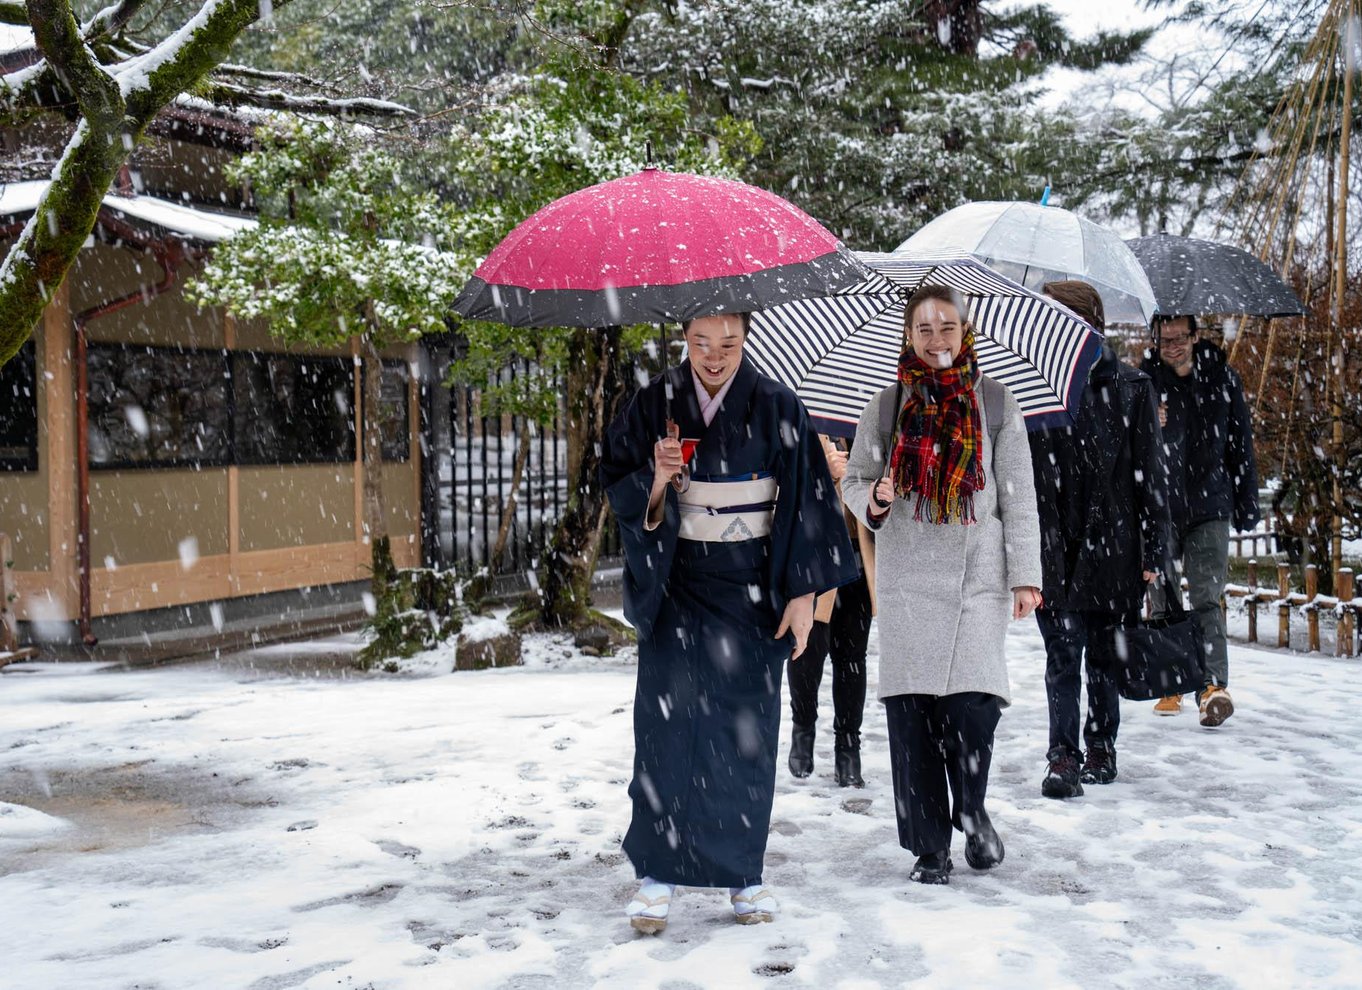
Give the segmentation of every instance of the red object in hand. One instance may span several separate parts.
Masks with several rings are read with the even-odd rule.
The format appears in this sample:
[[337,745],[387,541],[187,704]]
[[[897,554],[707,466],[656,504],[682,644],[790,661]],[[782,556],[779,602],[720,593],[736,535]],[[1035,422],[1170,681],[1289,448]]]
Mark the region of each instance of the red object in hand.
[[689,464],[699,443],[699,439],[681,439],[682,453],[683,463]]

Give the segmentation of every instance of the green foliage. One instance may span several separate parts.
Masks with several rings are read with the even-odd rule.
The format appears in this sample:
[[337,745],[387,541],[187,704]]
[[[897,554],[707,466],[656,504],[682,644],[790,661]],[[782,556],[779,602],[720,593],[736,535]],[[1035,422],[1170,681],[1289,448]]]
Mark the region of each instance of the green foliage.
[[684,88],[702,117],[723,113],[752,122],[764,145],[748,171],[749,179],[784,194],[856,247],[891,249],[931,217],[969,199],[1035,199],[1049,181],[1061,182],[1074,161],[1072,128],[1036,114],[1025,82],[1053,63],[1097,65],[1100,50],[1122,60],[1141,46],[1144,35],[1106,37],[1080,46],[1066,35],[1054,15],[1039,7],[997,12],[994,4],[984,4],[978,57],[959,53],[925,16],[922,0],[717,0],[639,16],[622,55],[624,65],[639,75]]
[[276,12],[271,24],[260,26],[242,38],[242,59],[261,68],[303,73],[328,81],[342,81],[349,92],[357,87],[372,96],[397,100],[424,113],[437,113],[466,99],[469,87],[484,84],[504,72],[520,70],[532,56],[517,12],[526,5],[515,0],[428,2],[421,0],[296,0],[288,7]]
[[1254,151],[1267,149],[1266,129],[1280,89],[1276,75],[1246,70],[1193,103],[1170,106],[1154,117],[1117,109],[1106,112],[1084,125],[1097,131],[1098,140],[1088,140],[1089,166],[1076,173],[1071,192],[1075,199],[1106,216],[1134,219],[1142,233],[1168,232],[1185,236],[1192,234],[1198,220],[1206,214],[1232,216],[1246,205],[1232,201],[1234,189]]
[[460,215],[440,203],[433,193],[406,188],[397,159],[371,144],[365,132],[298,120],[261,135],[262,149],[244,156],[228,168],[232,182],[251,184],[261,209],[259,226],[220,245],[199,277],[188,285],[185,293],[202,305],[222,305],[237,317],[267,319],[274,334],[291,342],[334,347],[361,333],[379,348],[444,330],[446,315],[472,259],[457,250],[463,242]]

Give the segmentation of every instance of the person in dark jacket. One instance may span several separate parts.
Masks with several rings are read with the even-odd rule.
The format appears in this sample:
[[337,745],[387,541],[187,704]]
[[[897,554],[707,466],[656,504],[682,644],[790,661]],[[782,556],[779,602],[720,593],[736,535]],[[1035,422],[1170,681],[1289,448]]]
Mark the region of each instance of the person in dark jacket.
[[[1160,414],[1168,457],[1174,553],[1187,580],[1192,607],[1202,631],[1205,650],[1203,661],[1206,685],[1197,697],[1201,725],[1211,727],[1223,723],[1234,711],[1228,687],[1228,661],[1225,622],[1219,605],[1227,574],[1229,526],[1241,531],[1253,528],[1260,518],[1250,415],[1239,379],[1220,348],[1199,339],[1195,317],[1157,317],[1154,326],[1155,350],[1147,353],[1141,368],[1153,377],[1161,399]],[[1159,714],[1174,715],[1181,710],[1181,697],[1162,698],[1154,707]]]
[[[1105,628],[1138,616],[1147,585],[1160,571],[1168,543],[1169,517],[1166,467],[1153,382],[1148,374],[1122,364],[1106,342],[1091,372],[1073,425],[1030,433],[1041,530],[1044,605],[1035,612],[1047,652],[1046,681],[1050,725],[1047,773],[1041,784],[1044,796],[1063,799],[1083,794],[1082,783],[1109,784],[1117,775],[1115,743],[1120,720],[1118,688],[1111,674],[1086,663],[1088,702],[1083,734],[1087,755],[1079,748],[1081,672],[1089,642]],[[1045,284],[1044,292],[1063,303],[1097,330],[1104,330],[1103,302],[1094,288],[1078,280]]]

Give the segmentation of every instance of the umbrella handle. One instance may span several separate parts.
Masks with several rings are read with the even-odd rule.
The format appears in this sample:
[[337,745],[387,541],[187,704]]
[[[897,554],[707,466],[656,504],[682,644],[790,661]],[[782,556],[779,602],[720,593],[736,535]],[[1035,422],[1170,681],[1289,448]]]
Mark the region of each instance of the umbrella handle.
[[[682,493],[686,492],[690,485],[690,473],[688,465],[683,465],[682,470],[672,477],[671,484],[675,491]],[[667,439],[680,441],[680,434],[679,425],[668,416],[666,423]]]

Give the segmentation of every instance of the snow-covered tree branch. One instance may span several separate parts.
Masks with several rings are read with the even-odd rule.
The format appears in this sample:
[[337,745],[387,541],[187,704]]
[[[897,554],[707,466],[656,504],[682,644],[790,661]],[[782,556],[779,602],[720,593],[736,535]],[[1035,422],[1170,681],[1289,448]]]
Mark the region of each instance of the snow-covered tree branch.
[[[261,0],[205,0],[195,13],[157,43],[146,46],[123,36],[131,21],[146,7],[146,0],[120,0],[99,11],[82,25],[77,22],[70,0],[31,0],[0,4],[0,22],[30,26],[36,47],[30,64],[0,75],[0,123],[19,124],[45,112],[58,111],[77,120],[53,173],[51,183],[31,219],[0,265],[0,365],[9,359],[24,342],[94,228],[101,201],[153,119],[181,94],[207,95],[229,105],[247,105],[333,114],[410,115],[408,108],[384,100],[340,99],[287,93],[277,88],[261,91],[211,78],[243,31],[261,16]],[[226,74],[242,78],[242,67],[232,66]],[[290,0],[274,0],[273,10]]]

